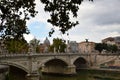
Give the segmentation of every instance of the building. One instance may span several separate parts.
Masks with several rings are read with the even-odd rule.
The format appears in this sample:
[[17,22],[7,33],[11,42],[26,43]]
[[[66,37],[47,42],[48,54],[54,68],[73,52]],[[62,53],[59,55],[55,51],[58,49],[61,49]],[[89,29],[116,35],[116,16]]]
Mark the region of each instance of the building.
[[71,41],[69,42],[68,40],[67,48],[67,52],[71,52],[74,53],[78,52],[78,43],[75,41]]
[[40,53],[44,53],[44,48],[45,48],[44,44],[41,43],[39,46],[39,51]]
[[116,37],[109,37],[102,40],[102,43],[104,43],[112,45],[116,45],[120,51],[120,36]]
[[45,54],[47,52],[49,52],[50,42],[46,36],[46,39],[44,41],[44,50]]
[[103,38],[102,43],[113,45],[115,44],[115,39],[113,37],[109,37],[104,39]]
[[94,42],[90,42],[82,41],[84,42],[80,42],[78,45],[78,51],[81,53],[90,53],[94,51],[95,51],[95,43]]
[[50,42],[46,36],[46,40],[45,38],[44,43],[41,43],[39,47],[40,52],[43,53],[48,53],[49,52]]
[[119,50],[120,50],[120,37],[115,37],[115,43]]

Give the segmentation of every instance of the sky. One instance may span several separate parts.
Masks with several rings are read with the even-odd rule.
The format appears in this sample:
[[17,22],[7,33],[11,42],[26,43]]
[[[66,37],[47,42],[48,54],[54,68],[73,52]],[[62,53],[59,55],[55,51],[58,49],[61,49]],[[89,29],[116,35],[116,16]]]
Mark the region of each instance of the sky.
[[28,35],[24,35],[26,40],[28,41],[28,42],[34,38],[38,39],[42,43],[45,39],[47,36],[50,41],[52,44],[52,39],[55,38],[60,38],[66,40],[74,41],[79,42],[85,41],[85,39],[88,39],[89,41],[96,42],[101,42],[102,39],[109,37],[113,37],[120,36],[120,0],[94,0],[94,2],[89,2],[88,0],[84,0],[80,6],[79,8],[78,15],[77,19],[73,18],[70,19],[73,20],[78,20],[79,22],[79,24],[75,27],[68,31],[69,32],[69,36],[61,34],[61,33],[58,29],[54,29],[57,31],[51,36],[53,37],[49,37],[48,34],[52,26],[51,24],[47,22],[47,19],[51,18],[49,13],[44,11],[44,5],[39,2],[41,1],[37,0],[36,1],[36,9],[38,12],[38,13],[35,18],[30,19],[27,23],[28,29],[30,30],[30,34]]

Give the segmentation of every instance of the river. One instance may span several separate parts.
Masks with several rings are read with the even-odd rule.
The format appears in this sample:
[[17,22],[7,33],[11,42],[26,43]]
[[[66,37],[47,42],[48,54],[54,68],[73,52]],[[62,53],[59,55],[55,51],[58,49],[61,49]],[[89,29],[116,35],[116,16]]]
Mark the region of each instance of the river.
[[[41,75],[41,79],[39,80],[120,80],[120,72],[114,72],[104,71],[90,70],[80,70],[80,72],[79,70],[77,74],[72,76],[68,76],[54,75],[49,75],[51,74],[47,75],[43,74]],[[7,80],[26,80],[24,75],[20,72],[16,72],[18,73],[12,73],[10,79]]]
[[42,79],[40,80],[120,80],[120,75],[119,77],[120,74],[115,72],[116,73],[112,72],[99,71],[93,70],[80,70],[76,75],[72,76],[57,76],[47,75],[43,75]]

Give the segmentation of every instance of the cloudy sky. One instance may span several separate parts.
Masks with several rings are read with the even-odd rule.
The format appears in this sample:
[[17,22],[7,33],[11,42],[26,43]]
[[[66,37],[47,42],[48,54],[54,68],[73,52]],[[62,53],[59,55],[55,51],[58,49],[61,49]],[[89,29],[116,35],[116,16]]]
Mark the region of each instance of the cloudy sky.
[[47,23],[47,19],[50,18],[49,13],[45,12],[44,11],[44,5],[39,2],[39,0],[36,0],[37,6],[36,5],[36,10],[38,10],[38,13],[35,18],[32,19],[27,22],[27,25],[31,33],[29,35],[25,35],[26,40],[28,41],[34,38],[34,37],[38,39],[42,42],[46,37],[50,38],[51,43],[53,38],[61,38],[67,40],[75,41],[80,42],[86,40],[84,39],[89,39],[89,41],[97,42],[101,42],[101,40],[107,37],[111,37],[120,36],[120,0],[94,0],[94,2],[90,2],[87,0],[84,1],[80,6],[80,8],[78,12],[78,16],[77,19],[71,19],[73,20],[77,20],[79,21],[79,25],[78,25],[74,28],[73,28],[67,32],[69,32],[69,36],[65,35],[62,35],[56,28],[56,32],[50,37],[48,36],[48,32],[49,32],[52,26],[50,23]]

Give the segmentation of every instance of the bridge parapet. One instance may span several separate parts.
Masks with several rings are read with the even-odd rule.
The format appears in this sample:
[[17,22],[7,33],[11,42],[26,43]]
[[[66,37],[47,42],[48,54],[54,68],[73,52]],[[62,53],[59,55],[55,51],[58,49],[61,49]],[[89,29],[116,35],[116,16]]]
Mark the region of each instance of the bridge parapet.
[[[75,53],[56,53],[58,54],[50,53],[43,53],[45,54],[41,53],[35,53],[31,54],[25,53],[27,54],[0,54],[0,58],[3,57],[13,57],[20,56],[18,57],[27,56],[60,56],[64,55],[62,56],[68,55],[66,56],[71,55],[69,56],[73,55],[77,55],[80,56],[78,55],[85,56],[89,56],[89,54],[85,54]],[[93,53],[92,55],[94,55]]]

